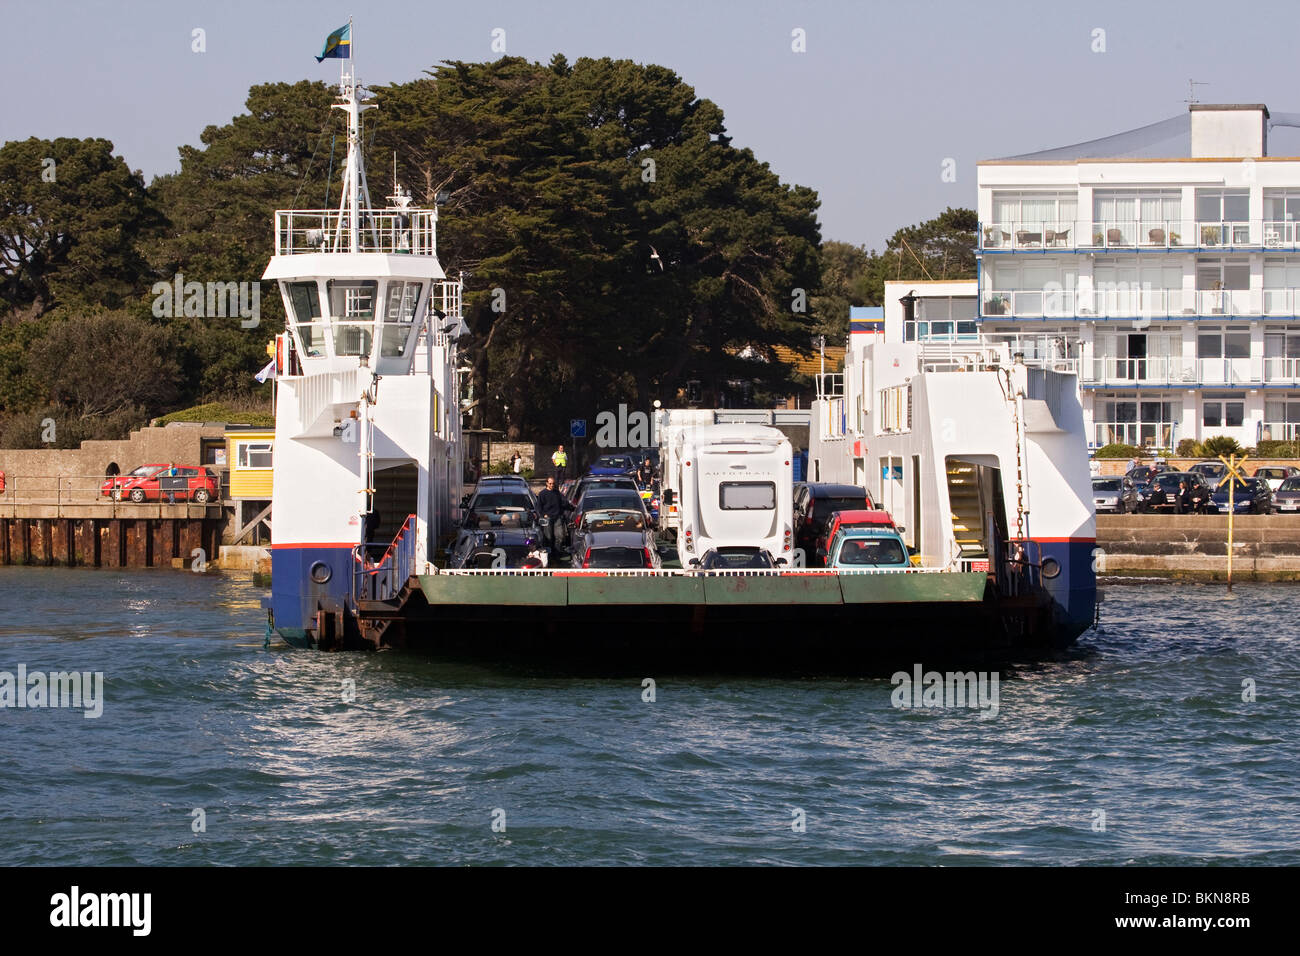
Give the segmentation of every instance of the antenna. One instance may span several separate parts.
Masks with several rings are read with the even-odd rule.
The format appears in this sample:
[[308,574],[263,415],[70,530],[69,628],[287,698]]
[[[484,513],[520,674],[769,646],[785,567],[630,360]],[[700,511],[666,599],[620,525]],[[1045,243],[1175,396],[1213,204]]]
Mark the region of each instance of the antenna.
[[1196,81],[1192,79],[1189,79],[1189,98],[1183,102],[1190,104],[1191,105],[1200,102],[1196,97],[1195,90],[1195,86],[1202,85],[1212,85],[1207,81]]

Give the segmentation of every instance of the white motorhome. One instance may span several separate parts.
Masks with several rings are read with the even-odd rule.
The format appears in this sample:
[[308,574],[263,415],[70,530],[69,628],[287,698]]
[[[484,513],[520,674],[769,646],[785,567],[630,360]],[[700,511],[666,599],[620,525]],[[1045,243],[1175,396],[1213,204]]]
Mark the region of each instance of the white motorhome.
[[790,442],[780,430],[768,426],[741,424],[682,426],[670,438],[664,474],[665,488],[672,489],[678,514],[677,533],[678,551],[684,566],[711,549],[723,547],[757,547],[788,561],[792,552],[793,477]]

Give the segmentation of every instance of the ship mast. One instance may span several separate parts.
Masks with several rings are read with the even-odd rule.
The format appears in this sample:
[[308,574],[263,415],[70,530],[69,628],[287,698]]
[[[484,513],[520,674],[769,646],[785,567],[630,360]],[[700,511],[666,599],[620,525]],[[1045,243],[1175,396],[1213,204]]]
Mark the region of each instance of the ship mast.
[[333,245],[335,250],[341,249],[344,238],[344,224],[347,223],[347,251],[354,253],[360,251],[361,212],[371,212],[370,199],[362,154],[361,112],[375,108],[356,79],[355,56],[355,32],[349,17],[349,56],[341,59],[340,102],[332,104],[332,108],[344,110],[348,116],[348,151],[345,165],[343,187]]

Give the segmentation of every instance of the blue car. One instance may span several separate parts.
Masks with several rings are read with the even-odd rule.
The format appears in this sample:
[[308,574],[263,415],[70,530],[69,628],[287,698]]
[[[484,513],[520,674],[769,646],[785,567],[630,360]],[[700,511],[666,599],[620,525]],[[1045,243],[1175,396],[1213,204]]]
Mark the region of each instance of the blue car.
[[1211,507],[1224,514],[1229,512],[1229,483],[1233,484],[1232,495],[1233,513],[1270,514],[1274,509],[1273,495],[1266,481],[1262,479],[1248,478],[1243,482],[1235,479],[1227,481],[1213,491],[1211,498]]
[[634,476],[637,470],[637,465],[630,455],[616,454],[599,456],[590,468],[588,474],[592,476]]
[[899,532],[883,526],[843,527],[834,537],[828,553],[827,567],[844,570],[903,570],[913,566],[907,547]]

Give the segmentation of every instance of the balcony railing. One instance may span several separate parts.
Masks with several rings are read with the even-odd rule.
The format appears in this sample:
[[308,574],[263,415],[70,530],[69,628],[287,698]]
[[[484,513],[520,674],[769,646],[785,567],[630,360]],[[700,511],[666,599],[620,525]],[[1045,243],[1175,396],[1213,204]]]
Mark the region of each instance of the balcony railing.
[[1300,249],[1300,222],[1265,220],[1235,221],[1207,221],[1188,219],[1157,220],[1137,219],[1103,220],[1084,219],[1080,220],[1020,220],[979,224],[979,249],[987,251],[1116,250],[1180,250],[1233,248]]
[[1173,447],[1174,425],[1169,423],[1108,422],[1094,424],[1094,445],[1100,447],[1113,443],[1133,445],[1138,447],[1167,449]]
[[1116,289],[1099,288],[1088,291],[1073,289],[1047,290],[984,290],[981,296],[981,317],[1106,319],[1256,316],[1300,316],[1300,288],[1221,290],[1143,289],[1139,288]]
[[1112,356],[1095,356],[1082,362],[1081,383],[1094,386],[1246,386],[1264,384],[1300,385],[1300,358],[1187,358],[1179,356],[1160,356],[1141,358],[1120,358]]
[[[431,256],[436,254],[436,210],[411,208],[404,210],[388,209],[360,213],[359,251],[370,253],[406,254]],[[349,217],[336,210],[281,210],[276,212],[276,255],[349,252]]]

